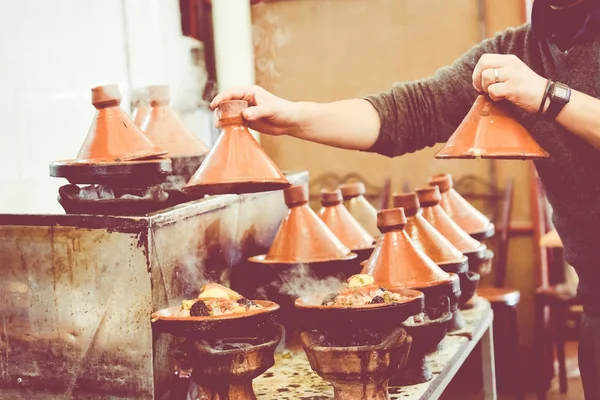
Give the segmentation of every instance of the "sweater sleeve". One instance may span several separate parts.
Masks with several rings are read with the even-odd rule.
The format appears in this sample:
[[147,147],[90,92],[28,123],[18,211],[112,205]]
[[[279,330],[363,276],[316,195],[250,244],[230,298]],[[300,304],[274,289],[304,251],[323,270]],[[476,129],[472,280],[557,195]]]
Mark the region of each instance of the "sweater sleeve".
[[363,97],[372,104],[378,113],[381,121],[380,133],[374,145],[365,151],[374,152],[391,157],[413,152],[440,143],[446,142],[468,112],[477,95],[472,83],[472,73],[480,57],[486,53],[508,54],[513,53],[524,46],[517,44],[523,37],[522,33],[529,25],[525,25],[519,28],[507,30],[473,47],[452,65],[442,68],[429,78],[395,84],[390,91]]

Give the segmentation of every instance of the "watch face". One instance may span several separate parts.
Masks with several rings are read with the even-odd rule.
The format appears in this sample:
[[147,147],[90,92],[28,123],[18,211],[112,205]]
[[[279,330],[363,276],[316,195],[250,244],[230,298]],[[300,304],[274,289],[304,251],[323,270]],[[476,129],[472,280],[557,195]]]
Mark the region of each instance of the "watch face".
[[560,101],[567,101],[569,96],[569,91],[568,87],[561,85],[556,84],[554,88],[553,95],[554,99]]

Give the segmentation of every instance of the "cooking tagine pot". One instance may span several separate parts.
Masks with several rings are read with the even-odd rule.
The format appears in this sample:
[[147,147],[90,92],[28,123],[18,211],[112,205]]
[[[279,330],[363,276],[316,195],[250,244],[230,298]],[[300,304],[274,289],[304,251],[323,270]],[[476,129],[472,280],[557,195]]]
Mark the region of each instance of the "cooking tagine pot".
[[321,288],[323,284],[342,286],[343,282],[351,276],[360,272],[360,266],[356,259],[357,255],[342,243],[308,205],[308,193],[306,185],[295,185],[283,191],[284,200],[289,208],[288,213],[281,223],[269,251],[265,254],[250,257],[246,266],[233,270],[232,283],[238,288],[243,288],[245,293],[277,302],[282,308],[282,321],[287,329],[300,328],[294,305],[295,300],[302,295],[310,293],[313,286]]
[[[450,303],[451,311],[456,314],[460,292],[460,283],[457,274],[445,272],[420,249],[413,242],[405,230],[407,221],[402,207],[378,211],[378,226],[382,233],[369,260],[367,260],[361,273],[370,275],[375,279],[375,283],[393,292],[405,289],[420,290],[425,296],[426,313],[431,317],[440,314],[440,310],[445,311]],[[456,323],[459,328],[464,324],[464,320],[457,320]]]
[[459,194],[453,187],[453,180],[451,174],[439,174],[431,177],[429,180],[429,186],[438,186],[441,196],[440,205],[458,226],[470,235],[475,239],[480,241],[493,236],[495,231],[494,224],[484,215]]
[[288,213],[281,223],[271,246],[267,254],[251,257],[250,261],[255,263],[272,264],[289,264],[314,263],[356,259],[356,254],[352,253],[350,249],[342,243],[325,223],[308,205],[308,191],[306,185],[296,185],[284,190],[283,194],[285,202],[289,209]]
[[[468,258],[457,249],[422,216],[422,212],[418,198],[416,193],[394,194],[393,199],[394,207],[403,207],[407,221],[405,230],[415,245],[420,249],[445,272],[458,274],[461,285],[461,295],[459,299],[459,307],[465,304],[474,294],[477,286],[473,284],[473,274],[468,269]],[[449,330],[451,331],[455,330],[451,323]],[[455,319],[461,317],[455,315]]]
[[366,190],[364,184],[361,182],[350,182],[338,186],[342,194],[345,206],[353,217],[366,229],[369,234],[375,238],[379,237],[380,233],[379,229],[377,227],[377,211],[364,196]]
[[438,186],[432,186],[427,188],[417,189],[416,191],[421,207],[423,217],[455,247],[469,258],[469,269],[484,276],[491,268],[491,264],[493,256],[493,252],[486,247],[486,245],[478,241],[470,236],[455,223],[440,205],[441,195]]
[[342,243],[358,256],[357,263],[366,260],[370,256],[374,248],[374,244],[375,240],[355,218],[350,213],[342,203],[343,200],[341,191],[338,189],[333,191],[321,190],[321,201],[322,207],[318,213],[319,216]]
[[505,104],[493,102],[488,95],[479,95],[467,115],[443,147],[433,157],[440,159],[518,159],[522,160],[546,158],[550,155],[537,144],[528,132],[503,106]]
[[401,327],[402,322],[411,317],[422,313],[424,309],[424,294],[414,290],[405,290],[397,292],[403,296],[403,301],[390,304],[368,304],[357,306],[326,306],[321,303],[328,294],[317,294],[299,298],[295,301],[296,313],[303,329],[307,331],[312,330],[316,331],[327,336],[328,340],[336,346],[354,346],[368,344],[375,336],[380,337],[382,332],[386,332]]
[[169,87],[165,85],[155,85],[148,87],[151,110],[149,117],[145,119],[141,127],[142,131],[151,141],[167,151],[173,163],[173,175],[180,177],[182,182],[180,187],[187,182],[198,168],[210,149],[189,130],[169,105],[170,101]]
[[396,328],[373,344],[359,346],[339,347],[331,345],[325,336],[317,332],[311,331],[302,332],[301,339],[303,347],[308,357],[311,367],[316,373],[333,386],[334,390],[334,400],[357,400],[361,399],[376,400],[385,400],[390,399],[388,392],[388,381],[403,368],[407,360],[412,340],[403,328]]
[[184,337],[190,336],[195,338],[206,339],[225,337],[235,337],[239,336],[240,332],[251,332],[264,326],[277,322],[279,318],[279,312],[280,306],[272,301],[260,300],[253,300],[263,308],[242,313],[229,314],[218,316],[184,317],[180,316],[181,306],[170,307],[156,312],[151,315],[152,325],[154,331],[158,333],[169,333],[175,336]]
[[92,103],[97,111],[87,136],[75,160],[82,163],[97,162],[108,162],[152,159],[166,155],[167,151],[159,147],[148,139],[120,107],[122,97],[117,85],[108,85],[92,88]]
[[242,111],[248,107],[248,103],[243,100],[223,101],[215,111],[216,123],[222,132],[215,144],[183,190],[188,193],[197,195],[236,194],[280,190],[292,185],[264,151],[260,145],[252,136],[242,115]]

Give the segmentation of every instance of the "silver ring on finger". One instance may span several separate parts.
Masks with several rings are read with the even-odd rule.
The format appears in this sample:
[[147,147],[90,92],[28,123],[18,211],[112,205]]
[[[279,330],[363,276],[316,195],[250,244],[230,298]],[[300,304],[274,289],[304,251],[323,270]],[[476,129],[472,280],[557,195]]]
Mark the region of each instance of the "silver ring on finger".
[[496,68],[494,68],[494,75],[495,83],[499,83],[500,82],[498,69]]

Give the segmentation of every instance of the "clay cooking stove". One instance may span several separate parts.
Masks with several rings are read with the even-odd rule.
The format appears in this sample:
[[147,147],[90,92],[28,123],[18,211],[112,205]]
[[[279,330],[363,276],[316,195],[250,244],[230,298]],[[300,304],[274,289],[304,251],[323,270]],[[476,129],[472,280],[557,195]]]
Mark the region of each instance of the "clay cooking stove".
[[275,303],[264,301],[256,301],[263,309],[244,314],[215,317],[172,317],[181,307],[175,307],[159,311],[153,314],[153,327],[156,333],[169,333],[179,338],[181,343],[171,354],[174,364],[174,372],[169,400],[186,400],[190,394],[198,399],[223,400],[257,400],[251,382],[275,364],[274,354],[282,336],[282,327],[276,323],[279,306]]
[[403,297],[404,301],[389,305],[373,304],[350,307],[331,307],[321,305],[324,294],[305,297],[296,300],[295,305],[304,330],[301,334],[302,347],[307,355],[312,369],[334,387],[335,400],[363,399],[388,400],[388,383],[406,364],[413,340],[402,327],[402,322],[422,312],[424,305],[424,296],[420,291],[404,290],[399,292]]
[[161,186],[171,172],[171,160],[165,157],[167,152],[150,141],[124,112],[120,107],[121,97],[117,84],[97,87],[92,89],[92,103],[97,111],[90,129],[76,159],[52,162],[50,166],[50,176],[65,178],[71,184],[60,188],[58,200],[67,213],[118,215],[141,215],[164,208],[168,198]]

